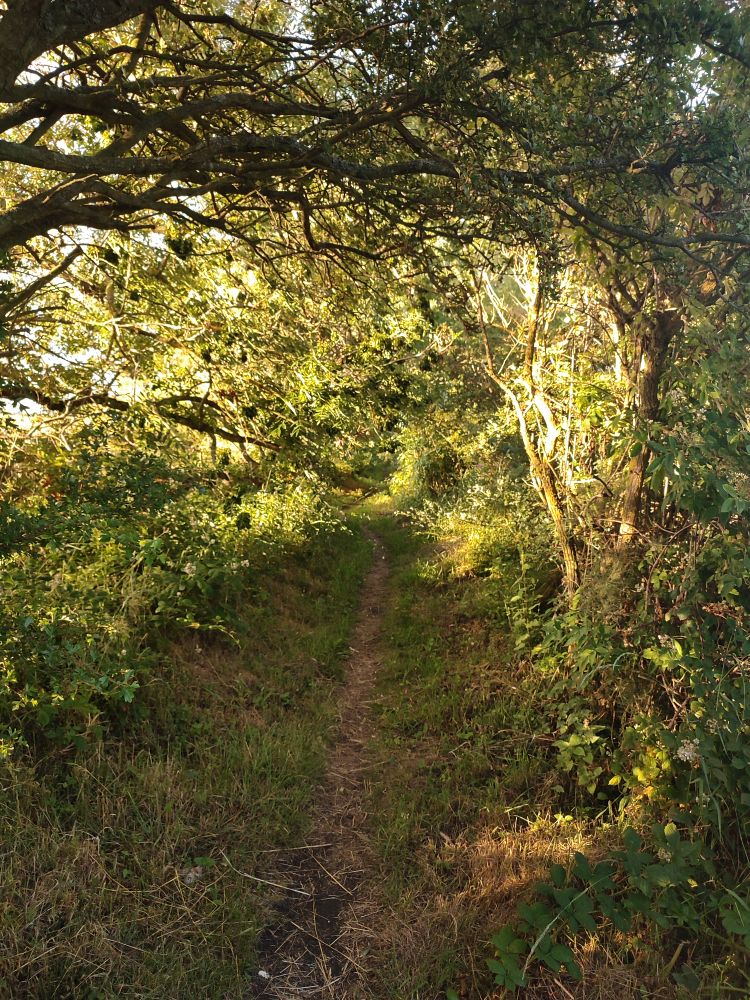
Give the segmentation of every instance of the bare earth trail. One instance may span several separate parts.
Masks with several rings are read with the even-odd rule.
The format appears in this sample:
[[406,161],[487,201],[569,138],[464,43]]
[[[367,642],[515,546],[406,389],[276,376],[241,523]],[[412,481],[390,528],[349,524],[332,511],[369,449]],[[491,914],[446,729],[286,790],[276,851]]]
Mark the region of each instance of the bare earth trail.
[[246,1000],[293,1000],[304,997],[323,997],[338,1000],[375,1000],[377,995],[368,987],[366,966],[368,939],[380,908],[365,885],[372,873],[372,858],[365,830],[370,773],[377,765],[368,749],[373,730],[370,709],[376,677],[380,664],[380,633],[387,592],[388,568],[385,551],[379,540],[368,532],[374,547],[374,559],[363,586],[360,605],[338,704],[339,723],[324,779],[313,795],[313,817],[306,845],[280,853],[269,879],[289,887],[276,906],[277,917],[259,942],[259,971],[252,978]]

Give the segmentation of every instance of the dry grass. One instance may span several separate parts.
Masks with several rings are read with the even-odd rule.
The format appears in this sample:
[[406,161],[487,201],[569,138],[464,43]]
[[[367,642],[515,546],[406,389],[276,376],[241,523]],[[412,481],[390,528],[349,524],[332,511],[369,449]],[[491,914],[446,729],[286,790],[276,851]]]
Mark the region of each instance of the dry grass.
[[54,750],[3,773],[0,806],[0,998],[10,1000],[137,1000],[237,1000],[244,996],[272,889],[261,882],[273,866],[267,851],[299,839],[306,823],[308,801],[322,766],[331,725],[337,676],[356,604],[359,580],[369,556],[363,540],[347,535],[336,551],[292,557],[269,578],[263,591],[250,594],[239,648],[213,636],[191,633],[176,640],[165,663],[139,693],[145,716],[132,719],[117,737],[86,750]]
[[[379,1000],[392,996],[421,1000],[443,994],[429,966],[430,960],[455,967],[450,983],[464,1000],[495,1000],[508,995],[502,990],[493,991],[484,959],[492,956],[492,947],[488,940],[493,930],[513,921],[517,903],[531,899],[536,883],[548,880],[551,863],[567,864],[576,850],[594,858],[605,851],[607,839],[579,824],[540,821],[525,830],[480,829],[469,839],[427,841],[415,861],[421,876],[382,922],[375,944],[378,964],[385,970],[386,992],[371,994]],[[639,941],[613,931],[609,940],[606,935],[579,939],[573,950],[584,975],[579,983],[544,970],[537,972],[523,995],[531,1000],[570,998],[577,1000],[670,1000],[676,996],[674,986],[660,976],[651,955],[640,954]],[[611,842],[615,847],[616,837],[613,831]],[[623,953],[632,956],[626,964]]]
[[371,923],[378,906],[371,885],[361,891],[374,864],[366,833],[368,794],[372,774],[379,764],[368,751],[373,729],[370,707],[376,676],[380,667],[380,640],[388,567],[382,548],[376,541],[374,561],[362,590],[360,609],[337,706],[338,724],[325,775],[312,802],[307,844],[276,855],[276,880],[300,887],[304,892],[278,899],[278,918],[265,933],[260,958],[265,972],[250,995],[269,1000],[318,995],[336,1000],[368,996],[370,984],[362,928]]

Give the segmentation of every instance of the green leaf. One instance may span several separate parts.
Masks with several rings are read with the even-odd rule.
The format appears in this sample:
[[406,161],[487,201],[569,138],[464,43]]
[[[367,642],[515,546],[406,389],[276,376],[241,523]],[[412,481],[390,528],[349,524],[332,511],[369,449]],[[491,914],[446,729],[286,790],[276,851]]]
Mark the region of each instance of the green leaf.
[[501,952],[507,949],[516,937],[516,933],[511,925],[506,925],[491,938],[491,942],[497,951]]
[[551,911],[548,906],[540,902],[536,902],[530,905],[525,903],[518,904],[518,914],[533,928],[542,929],[553,919],[554,915]]
[[627,827],[623,834],[623,842],[626,848],[630,852],[634,852],[640,850],[642,843],[642,839],[633,828]]
[[507,977],[514,986],[518,987],[522,987],[526,985],[526,980],[523,971],[519,965],[515,963],[512,965],[508,965],[506,971]]
[[559,864],[552,864],[550,868],[550,876],[554,884],[557,888],[561,888],[565,884],[566,876],[565,868]]
[[551,957],[552,957],[561,963],[566,965],[569,963],[575,964],[575,958],[573,953],[570,948],[563,943],[556,942],[550,952]]
[[592,876],[592,869],[588,860],[584,854],[580,852],[576,852],[574,856],[574,863],[572,871],[574,876],[585,881],[590,881]]
[[576,918],[585,929],[593,933],[597,928],[596,922],[593,916],[593,904],[590,898],[583,896],[574,904],[573,911]]

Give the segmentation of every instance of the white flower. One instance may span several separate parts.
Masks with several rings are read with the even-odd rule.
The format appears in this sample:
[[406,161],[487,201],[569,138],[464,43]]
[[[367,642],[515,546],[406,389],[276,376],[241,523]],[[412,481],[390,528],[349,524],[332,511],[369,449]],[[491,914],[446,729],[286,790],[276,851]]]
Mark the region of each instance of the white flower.
[[192,563],[187,563],[184,567],[184,571],[187,575],[191,576],[195,575],[196,571],[196,565]]
[[695,763],[700,759],[699,748],[699,740],[685,740],[676,750],[676,756],[681,760],[690,763]]

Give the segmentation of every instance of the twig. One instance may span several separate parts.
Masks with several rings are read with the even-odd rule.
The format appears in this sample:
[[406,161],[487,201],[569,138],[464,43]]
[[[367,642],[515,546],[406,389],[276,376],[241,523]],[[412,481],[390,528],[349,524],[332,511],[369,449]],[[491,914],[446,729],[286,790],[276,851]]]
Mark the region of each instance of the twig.
[[364,968],[357,962],[353,959],[351,955],[335,947],[331,944],[324,941],[319,935],[304,928],[293,921],[289,920],[290,925],[299,932],[307,936],[318,943],[321,948],[326,948],[343,958],[354,967],[360,971],[365,972]]
[[305,845],[289,848],[266,849],[256,852],[260,854],[269,853],[290,853],[294,851],[311,850],[319,848],[325,848],[333,846],[332,843],[318,843],[320,844]]
[[323,872],[346,893],[350,896],[354,894],[330,872],[325,867],[317,857],[313,857],[313,859]]
[[231,869],[241,876],[259,883],[271,886],[308,897],[312,896],[308,892],[254,876],[240,871],[233,866],[224,852],[220,851],[224,859]]

